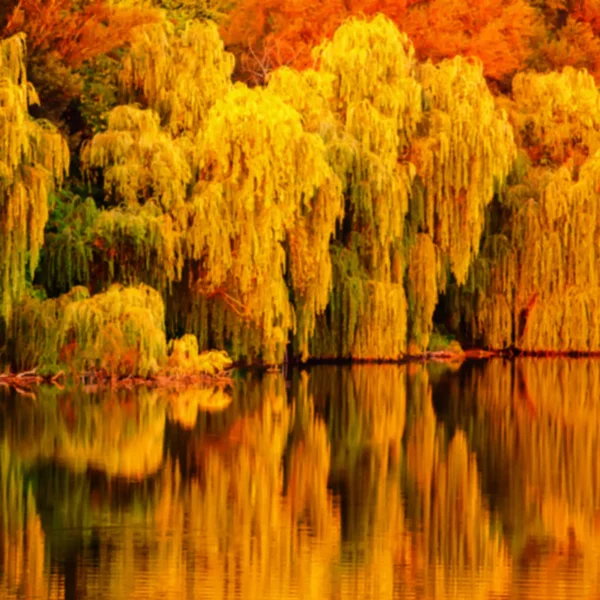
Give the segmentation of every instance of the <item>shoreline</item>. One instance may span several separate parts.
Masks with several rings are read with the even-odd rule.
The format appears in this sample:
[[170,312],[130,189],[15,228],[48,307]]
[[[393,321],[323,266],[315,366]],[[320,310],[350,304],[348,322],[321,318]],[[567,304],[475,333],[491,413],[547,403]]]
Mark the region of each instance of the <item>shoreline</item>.
[[68,374],[61,370],[55,374],[41,375],[34,369],[18,373],[5,372],[0,374],[0,386],[16,389],[26,395],[39,385],[53,385],[62,389],[68,382],[88,388],[132,389],[141,385],[151,389],[183,389],[195,386],[228,386],[233,384],[234,380],[230,373],[235,370],[255,370],[267,373],[284,371],[290,367],[308,368],[320,365],[328,365],[395,364],[400,365],[414,363],[434,362],[455,363],[470,360],[486,360],[496,358],[514,359],[520,357],[543,358],[600,358],[600,351],[590,352],[556,351],[524,351],[512,349],[492,350],[473,348],[459,352],[444,350],[426,352],[418,355],[406,355],[398,359],[338,358],[312,358],[303,362],[294,360],[277,365],[234,363],[231,368],[215,375],[203,374],[159,374],[145,378],[140,376],[113,376],[102,370],[85,372],[80,374]]

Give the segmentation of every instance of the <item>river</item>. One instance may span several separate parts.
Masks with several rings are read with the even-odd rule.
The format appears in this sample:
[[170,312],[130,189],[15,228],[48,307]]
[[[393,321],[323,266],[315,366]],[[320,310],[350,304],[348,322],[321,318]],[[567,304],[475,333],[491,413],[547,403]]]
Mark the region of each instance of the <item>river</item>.
[[43,387],[30,396],[0,387],[0,599],[64,599],[245,599],[453,599],[600,598],[600,360],[580,358],[518,358],[443,364],[317,366],[287,374],[237,373],[232,386],[176,391],[140,389],[89,390]]

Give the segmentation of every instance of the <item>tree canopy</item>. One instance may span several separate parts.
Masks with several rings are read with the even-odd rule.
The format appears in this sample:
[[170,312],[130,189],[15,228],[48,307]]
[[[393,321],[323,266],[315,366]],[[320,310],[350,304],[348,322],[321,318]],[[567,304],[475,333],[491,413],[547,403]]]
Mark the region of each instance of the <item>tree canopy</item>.
[[[600,334],[593,325],[597,294],[598,94],[592,72],[572,67],[542,73],[523,69],[529,58],[502,58],[507,69],[501,76],[473,33],[469,47],[439,52],[426,51],[410,23],[421,18],[437,24],[440,45],[444,39],[444,5],[437,1],[388,8],[390,13],[336,20],[342,13],[329,6],[332,28],[316,47],[310,37],[310,68],[270,65],[261,80],[243,82],[216,24],[236,29],[237,7],[226,20],[220,7],[208,7],[199,20],[188,19],[186,9],[162,2],[114,41],[75,61],[66,50],[61,61],[94,83],[103,60],[113,61],[103,81],[113,95],[85,96],[67,110],[70,121],[34,118],[38,98],[28,78],[24,33],[0,41],[0,125],[5,141],[0,152],[0,338],[2,361],[23,366],[46,360],[60,363],[72,341],[85,354],[84,334],[50,348],[40,332],[40,349],[13,356],[16,341],[47,313],[49,322],[63,322],[82,289],[93,307],[118,284],[127,303],[143,285],[155,291],[163,310],[153,335],[167,341],[195,335],[199,352],[218,347],[240,360],[277,364],[290,352],[298,358],[398,359],[408,354],[422,354],[449,334],[465,344],[536,351],[594,351],[600,349]],[[489,5],[483,12],[490,25],[475,26],[478,4],[462,16],[484,40],[506,20],[516,28],[501,30],[528,45],[529,37],[518,32],[523,23],[548,23],[557,7],[534,8],[517,4]],[[136,371],[149,373],[152,358],[165,367],[167,354],[143,342],[127,359]],[[594,31],[593,7],[580,3],[568,15]],[[127,3],[110,8],[116,20],[139,9]],[[286,12],[272,2],[270,28]],[[30,5],[21,2],[7,29],[15,28],[16,17]],[[35,42],[32,51],[37,60],[46,50]],[[510,72],[511,95],[500,94]],[[388,9],[369,5],[365,15]],[[397,28],[403,14],[406,32]]]

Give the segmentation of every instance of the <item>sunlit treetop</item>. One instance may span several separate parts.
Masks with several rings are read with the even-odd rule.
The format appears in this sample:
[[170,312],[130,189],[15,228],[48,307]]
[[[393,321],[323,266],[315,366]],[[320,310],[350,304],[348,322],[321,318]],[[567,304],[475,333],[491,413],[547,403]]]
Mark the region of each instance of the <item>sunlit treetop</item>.
[[334,98],[334,93],[333,89],[334,77],[330,74],[310,69],[299,71],[286,67],[281,67],[269,74],[267,88],[278,96],[287,104],[299,112],[301,116],[304,129],[311,132],[319,134],[326,144],[336,139],[338,135],[338,123],[333,112]]
[[120,79],[122,87],[130,99],[140,101],[157,112],[170,131],[175,134],[187,131],[195,131],[206,116],[209,108],[231,88],[231,76],[234,66],[234,56],[225,52],[216,24],[193,21],[177,32],[170,22],[152,25],[140,29],[124,61]]
[[506,178],[516,157],[516,148],[512,128],[504,111],[496,109],[494,100],[486,85],[480,60],[458,57],[434,65],[428,62],[419,68],[418,77],[424,91],[424,102],[427,109],[423,121],[424,136],[415,141],[410,155],[425,188],[424,207],[424,226],[442,252],[449,257],[451,269],[459,284],[465,280],[470,262],[477,253],[484,225],[484,209],[490,203],[497,188]]
[[109,115],[107,130],[94,136],[93,140],[83,148],[81,159],[85,168],[93,176],[93,169],[102,169],[104,186],[106,197],[114,202],[132,205],[152,201],[164,210],[168,211],[184,202],[187,194],[187,187],[192,177],[185,146],[160,129],[159,117],[157,113],[149,109],[144,110],[130,105],[116,107]]
[[545,74],[526,72],[516,74],[513,84],[513,97],[516,104],[511,113],[520,142],[534,160],[548,160],[560,164],[572,158],[580,163],[600,148],[600,97],[593,77],[585,70],[577,70],[566,66],[562,71]]
[[406,34],[401,33],[391,21],[380,14],[368,22],[361,19],[350,19],[336,31],[331,41],[323,44],[313,52],[319,63],[319,69],[323,72],[333,75],[333,93],[335,100],[335,110],[348,118],[348,110],[355,104],[366,101],[385,116],[393,119],[395,128],[402,134],[404,142],[410,138],[420,117],[421,90],[414,78],[417,65],[413,46]]

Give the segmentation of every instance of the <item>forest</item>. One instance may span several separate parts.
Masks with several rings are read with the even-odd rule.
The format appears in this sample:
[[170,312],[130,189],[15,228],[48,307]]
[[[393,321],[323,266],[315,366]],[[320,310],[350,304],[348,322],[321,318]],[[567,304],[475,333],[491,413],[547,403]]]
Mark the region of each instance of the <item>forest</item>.
[[600,352],[600,98],[600,5],[594,0],[265,0],[9,0],[0,7],[0,373],[81,373],[98,370],[116,377],[215,373],[232,363],[274,365],[293,360],[390,360],[469,348],[539,354]]

